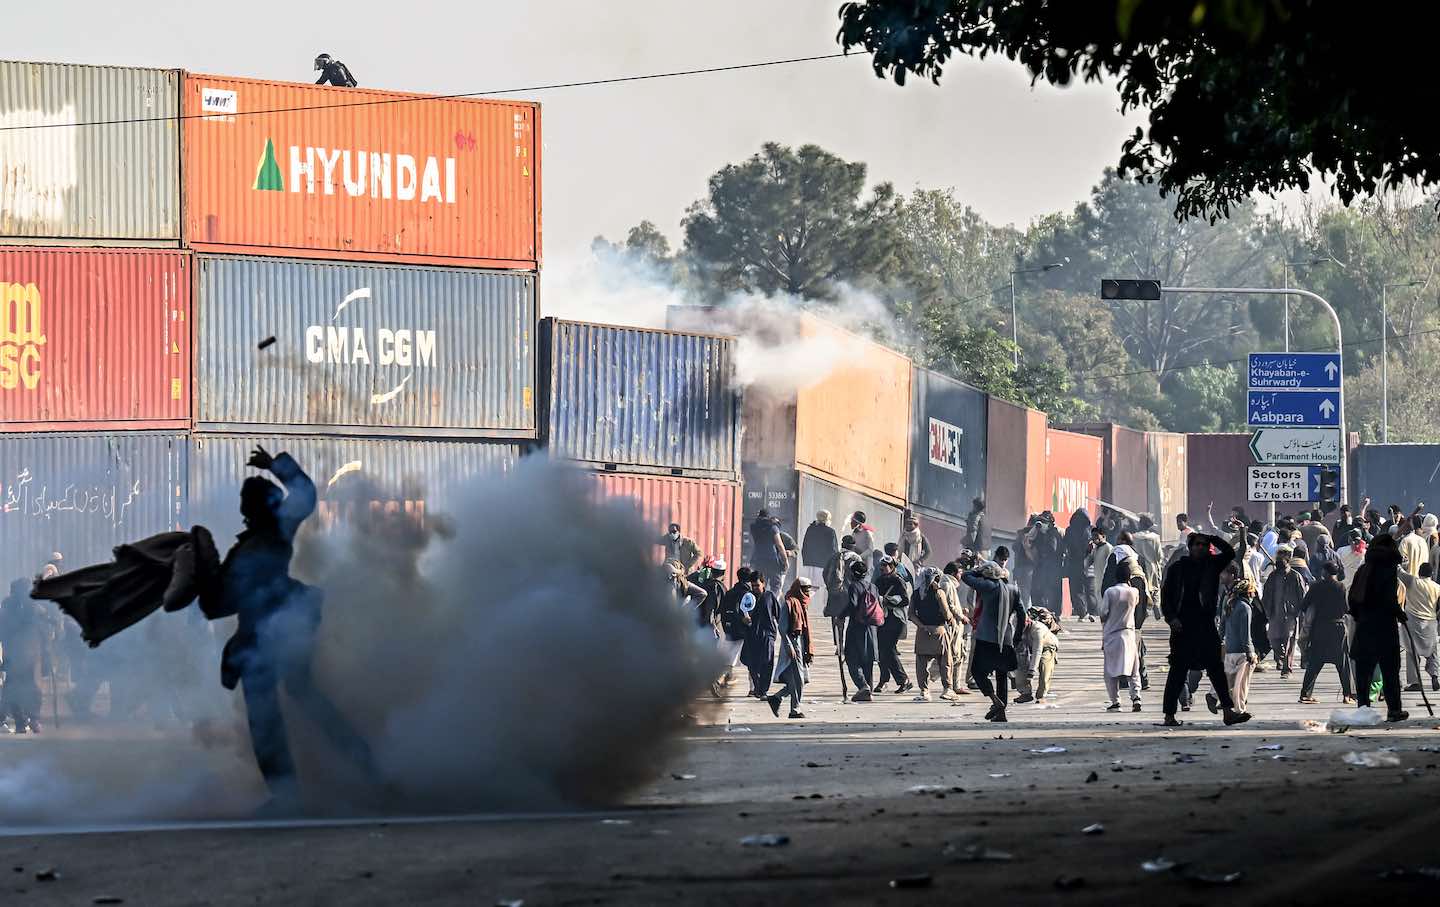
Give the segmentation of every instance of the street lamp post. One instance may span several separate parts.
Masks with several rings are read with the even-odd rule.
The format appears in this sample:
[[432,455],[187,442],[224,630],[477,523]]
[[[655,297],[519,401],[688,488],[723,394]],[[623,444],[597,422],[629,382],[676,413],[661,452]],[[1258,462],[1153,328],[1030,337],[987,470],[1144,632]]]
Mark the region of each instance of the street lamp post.
[[[1285,261],[1284,266],[1284,287],[1288,290],[1290,285],[1289,278],[1291,269],[1298,267],[1315,266],[1326,263],[1332,263],[1339,264],[1344,267],[1343,263],[1330,256],[1325,256],[1307,260],[1295,261]],[[1290,323],[1290,301],[1288,292],[1284,301],[1284,351],[1289,353],[1291,340]]]
[[[1343,334],[1338,314],[1328,301],[1316,293],[1301,289],[1292,289],[1287,286],[1283,289],[1269,288],[1215,288],[1193,287],[1163,287],[1161,292],[1210,295],[1283,295],[1287,303],[1290,295],[1302,296],[1319,302],[1329,314],[1336,337],[1337,350],[1343,366]],[[1338,428],[1340,436],[1339,479],[1338,498],[1345,502],[1348,489],[1347,440],[1343,381],[1337,393],[1338,407]]]
[[1382,416],[1382,443],[1389,443],[1388,430],[1388,334],[1390,327],[1388,316],[1388,289],[1414,287],[1423,285],[1423,281],[1408,281],[1394,283],[1382,284],[1382,327],[1381,348]]
[[1022,274],[1043,273],[1062,268],[1069,259],[1066,258],[1058,262],[1054,262],[1038,267],[1011,270],[1010,275],[1010,280],[1012,335],[1014,365],[1018,370],[1019,362],[1018,327],[1017,308],[1016,277]]

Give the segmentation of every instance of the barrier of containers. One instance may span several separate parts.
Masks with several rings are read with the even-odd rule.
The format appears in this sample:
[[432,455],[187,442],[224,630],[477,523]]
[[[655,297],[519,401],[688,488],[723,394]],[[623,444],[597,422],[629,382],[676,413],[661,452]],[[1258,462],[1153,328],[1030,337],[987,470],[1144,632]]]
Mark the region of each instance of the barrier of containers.
[[1140,513],[1149,509],[1148,483],[1148,445],[1145,433],[1113,423],[1078,423],[1058,426],[1067,431],[1095,436],[1103,441],[1103,477],[1096,496],[1101,500],[1131,513]]
[[1169,544],[1179,541],[1179,532],[1175,517],[1187,507],[1188,484],[1187,463],[1187,435],[1163,432],[1150,432],[1145,434],[1148,449],[1147,476],[1147,510],[1154,516],[1162,542]]
[[6,165],[0,185],[0,234],[13,241],[181,244],[203,251],[475,265],[536,270],[540,259],[540,117],[538,103],[453,98],[182,73],[168,70],[0,61],[0,158]]
[[[199,255],[195,257],[197,334],[196,421],[204,429],[241,431],[305,425],[310,431],[420,433],[534,439],[536,431],[533,394],[535,375],[536,274],[526,272],[328,262],[293,259]],[[276,338],[272,347],[258,348],[267,337]]]
[[987,512],[993,532],[1012,535],[1026,524],[1029,514],[1049,508],[1046,478],[1046,419],[1044,413],[991,397],[987,417]]
[[1415,506],[1423,502],[1431,513],[1440,505],[1440,444],[1366,444],[1355,449],[1352,456],[1352,472],[1349,497],[1352,507],[1358,507],[1365,497],[1370,497],[1372,508],[1384,513],[1390,505],[1398,505],[1404,513],[1410,513]]
[[1096,493],[1102,485],[1105,470],[1103,441],[1093,436],[1047,428],[1045,439],[1045,479],[1048,498],[1043,508],[1051,511],[1060,525],[1068,525],[1070,515],[1079,510],[1086,510],[1093,521],[1098,515],[1099,507]]
[[[188,439],[183,432],[133,432],[115,433],[13,433],[0,435],[0,539],[0,577],[8,591],[10,581],[24,579],[25,588],[55,551],[62,555],[67,569],[109,559],[114,545],[188,526],[187,494]],[[239,500],[232,480],[232,505]]]
[[741,396],[735,377],[735,340],[714,335],[663,331],[544,319],[541,340],[544,377],[541,404],[545,440],[550,456],[624,472],[649,472],[735,480],[740,474],[739,449]]
[[69,430],[103,427],[132,429],[187,428],[190,416],[191,346],[190,256],[178,251],[134,249],[67,249],[13,247],[0,250],[0,431]]
[[912,403],[908,506],[920,514],[962,524],[975,497],[984,495],[987,476],[988,395],[969,386],[928,369],[915,367],[912,376]]

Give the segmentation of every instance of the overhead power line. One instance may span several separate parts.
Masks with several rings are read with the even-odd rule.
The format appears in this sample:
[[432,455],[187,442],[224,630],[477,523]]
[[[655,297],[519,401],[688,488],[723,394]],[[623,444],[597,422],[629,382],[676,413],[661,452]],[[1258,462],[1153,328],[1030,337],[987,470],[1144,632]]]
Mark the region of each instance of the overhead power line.
[[[334,104],[292,107],[227,113],[180,114],[179,120],[225,118],[377,106],[425,101],[480,98],[492,96],[665,79],[713,74],[844,58],[845,52],[696,69],[654,73],[473,92],[364,100]],[[161,116],[71,123],[51,123],[0,127],[0,132],[123,125],[174,121],[178,118]]]

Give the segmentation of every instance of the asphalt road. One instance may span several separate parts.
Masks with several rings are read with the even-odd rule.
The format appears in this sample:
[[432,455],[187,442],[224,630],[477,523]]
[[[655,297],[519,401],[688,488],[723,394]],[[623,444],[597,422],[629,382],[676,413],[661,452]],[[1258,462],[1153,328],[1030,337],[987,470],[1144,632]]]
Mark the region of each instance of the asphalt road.
[[[0,841],[0,904],[88,904],[109,896],[130,904],[650,904],[930,904],[988,895],[1000,903],[1325,904],[1347,897],[1405,897],[1430,893],[1437,881],[1416,871],[1437,865],[1435,799],[1440,790],[1440,732],[1413,694],[1411,722],[1338,734],[1311,727],[1340,705],[1335,675],[1321,676],[1318,707],[1298,704],[1298,674],[1284,681],[1273,671],[1256,676],[1249,724],[1228,729],[1202,708],[1182,730],[1159,728],[1164,641],[1150,640],[1154,686],[1141,713],[1105,713],[1097,624],[1066,622],[1053,707],[1013,706],[1006,726],[985,724],[979,695],[958,704],[882,695],[869,704],[842,703],[833,650],[822,641],[804,721],[776,720],[765,705],[735,696],[711,709],[665,776],[611,811],[542,816],[452,816],[272,823],[196,821],[192,803],[166,827],[66,830],[9,828]],[[127,773],[118,781],[146,793],[209,754],[188,741],[153,735],[98,742],[73,728],[48,739],[0,738],[0,760],[42,754],[62,764],[86,747],[105,746],[120,755]],[[1395,765],[1371,768],[1346,764],[1347,753],[1374,753]],[[742,846],[752,833],[789,836],[783,847]],[[1149,873],[1141,864],[1161,857],[1177,867]],[[213,762],[206,772],[225,771],[231,762]],[[236,803],[255,791],[239,783]]]

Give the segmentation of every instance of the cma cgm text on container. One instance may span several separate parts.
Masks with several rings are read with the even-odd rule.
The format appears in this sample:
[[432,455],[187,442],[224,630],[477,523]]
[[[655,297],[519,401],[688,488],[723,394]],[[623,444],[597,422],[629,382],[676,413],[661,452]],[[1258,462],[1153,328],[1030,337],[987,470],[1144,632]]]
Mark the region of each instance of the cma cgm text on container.
[[176,250],[110,249],[64,249],[13,247],[0,249],[0,431],[88,429],[122,430],[189,427],[190,413],[191,337],[191,284],[190,255]]
[[536,103],[452,98],[187,74],[183,85],[184,237],[198,251],[266,252],[307,257],[350,257],[535,269],[540,259],[539,107]]

